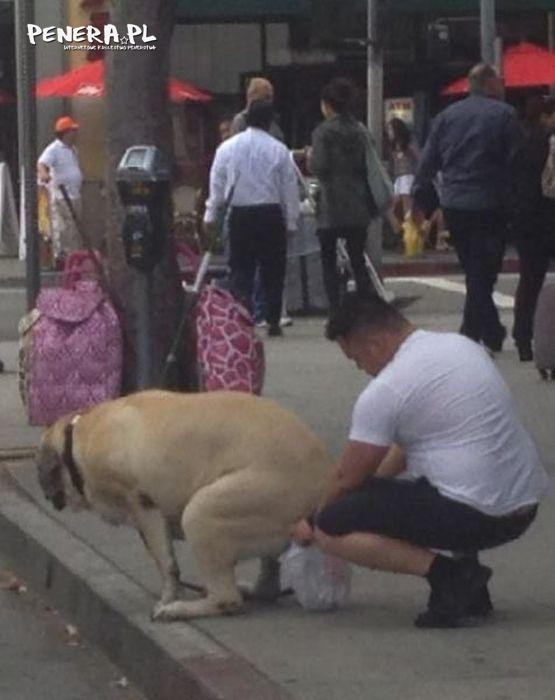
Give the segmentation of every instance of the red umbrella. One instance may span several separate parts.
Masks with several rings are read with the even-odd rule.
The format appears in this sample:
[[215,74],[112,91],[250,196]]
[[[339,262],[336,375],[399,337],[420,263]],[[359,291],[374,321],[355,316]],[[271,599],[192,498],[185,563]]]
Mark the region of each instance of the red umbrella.
[[[533,44],[524,42],[516,46],[507,49],[504,54],[503,61],[504,83],[507,88],[514,88],[538,86],[555,84],[555,53]],[[442,89],[442,95],[459,95],[469,91],[467,78],[461,78]]]
[[[105,62],[101,60],[86,64],[61,75],[39,81],[36,88],[36,93],[39,98],[68,97],[91,97],[95,98],[104,96],[105,82]],[[191,84],[173,78],[168,81],[169,98],[173,102],[197,102],[204,103],[212,100],[212,94]]]
[[15,102],[15,98],[10,94],[4,90],[0,89],[0,105],[5,105],[10,104]]

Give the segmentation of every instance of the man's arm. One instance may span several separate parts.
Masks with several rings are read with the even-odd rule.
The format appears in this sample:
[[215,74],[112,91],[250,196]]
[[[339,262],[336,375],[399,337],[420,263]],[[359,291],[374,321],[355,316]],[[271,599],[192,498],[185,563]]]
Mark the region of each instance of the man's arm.
[[322,124],[314,132],[312,138],[312,147],[308,152],[308,157],[307,164],[309,172],[320,178],[324,177],[331,172],[331,165],[329,161],[328,149],[325,140],[325,131]]
[[441,115],[439,115],[434,122],[418,164],[416,171],[413,189],[413,193],[416,193],[419,189],[428,185],[433,179],[441,168],[441,156],[439,146],[439,141],[441,126]]
[[204,222],[209,225],[217,221],[220,209],[225,204],[226,196],[227,179],[228,157],[226,148],[220,147],[216,152],[210,173],[209,197],[206,203]]
[[390,447],[349,440],[337,466],[330,478],[324,498],[320,506],[319,511],[345,494],[361,485],[366,478],[376,474],[384,458],[389,451]]
[[37,177],[40,184],[47,184],[50,182],[51,178],[50,168],[46,164],[39,161],[37,164]]
[[299,185],[298,184],[297,176],[289,152],[285,149],[281,166],[281,200],[287,231],[295,231],[298,227],[298,222],[300,214]]
[[378,469],[375,474],[377,477],[388,478],[393,478],[406,471],[406,458],[405,451],[398,445],[392,445],[380,464]]

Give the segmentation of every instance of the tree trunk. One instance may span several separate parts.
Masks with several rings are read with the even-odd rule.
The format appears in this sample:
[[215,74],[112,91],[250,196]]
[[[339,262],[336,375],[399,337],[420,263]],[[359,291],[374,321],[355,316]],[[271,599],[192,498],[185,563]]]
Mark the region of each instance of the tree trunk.
[[[106,92],[108,116],[108,184],[109,212],[107,238],[108,263],[112,284],[119,299],[126,338],[124,361],[124,393],[136,389],[136,316],[133,295],[135,278],[138,273],[128,267],[125,260],[121,236],[123,212],[115,182],[116,169],[126,149],[133,145],[154,145],[160,148],[173,164],[173,139],[167,92],[170,44],[175,22],[175,0],[114,0],[112,21],[117,27],[120,37],[127,35],[127,24],[146,25],[149,33],[157,38],[155,50],[119,51],[106,51]],[[153,344],[153,379],[155,384],[159,384],[165,359],[178,324],[183,298],[178,272],[172,228],[171,199],[167,201],[167,242],[163,261],[155,268],[151,300]],[[182,385],[185,376],[181,371]]]

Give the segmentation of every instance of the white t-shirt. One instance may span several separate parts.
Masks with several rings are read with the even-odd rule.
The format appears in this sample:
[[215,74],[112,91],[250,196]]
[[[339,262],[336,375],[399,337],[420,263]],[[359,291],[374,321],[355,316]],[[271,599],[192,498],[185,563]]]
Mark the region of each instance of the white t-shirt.
[[353,412],[350,440],[384,446],[397,443],[406,449],[408,473],[414,478],[425,477],[446,497],[470,505],[487,514],[496,516],[508,514],[523,506],[536,503],[547,487],[548,478],[541,464],[534,444],[521,423],[509,390],[494,364],[481,347],[461,335],[417,330],[407,338],[391,361],[360,395]]
[[51,181],[51,191],[53,196],[57,199],[62,199],[63,195],[59,189],[59,185],[64,185],[71,199],[78,199],[81,195],[81,188],[83,180],[83,175],[79,163],[76,150],[74,147],[66,145],[60,140],[56,138],[43,152],[39,159],[39,163],[46,165],[51,169],[52,180]]

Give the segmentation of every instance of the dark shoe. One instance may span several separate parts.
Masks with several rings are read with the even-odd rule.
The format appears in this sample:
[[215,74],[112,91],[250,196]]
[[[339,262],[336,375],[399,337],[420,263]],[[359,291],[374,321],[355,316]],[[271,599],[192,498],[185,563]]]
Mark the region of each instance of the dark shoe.
[[521,362],[530,362],[534,359],[532,347],[530,342],[525,342],[523,343],[518,343],[517,347],[519,358]]
[[485,338],[483,342],[487,349],[494,353],[497,353],[502,351],[504,341],[507,335],[506,327],[501,326],[501,329],[498,336],[493,339],[485,340]]
[[273,325],[269,326],[267,335],[269,336],[267,337],[279,337],[283,336],[283,332],[279,324],[275,325]]
[[475,618],[486,619],[492,616],[494,612],[494,608],[491,599],[488,587],[486,585],[475,592],[471,602],[466,611],[467,615]]
[[431,587],[431,594],[428,609],[416,618],[415,625],[420,628],[457,628],[473,626],[477,623],[468,613],[478,592],[486,587],[492,572],[488,567],[482,566],[476,559],[464,559],[454,560],[439,554],[434,561],[427,577]]
[[[470,603],[465,611],[465,616],[484,620],[492,616],[494,612],[494,610],[489,591],[487,585],[486,585],[475,592]],[[432,591],[428,600],[428,612],[436,608],[437,601]],[[427,614],[423,613],[419,618]]]
[[3,373],[5,368],[4,369],[4,364],[0,359],[0,374]]

